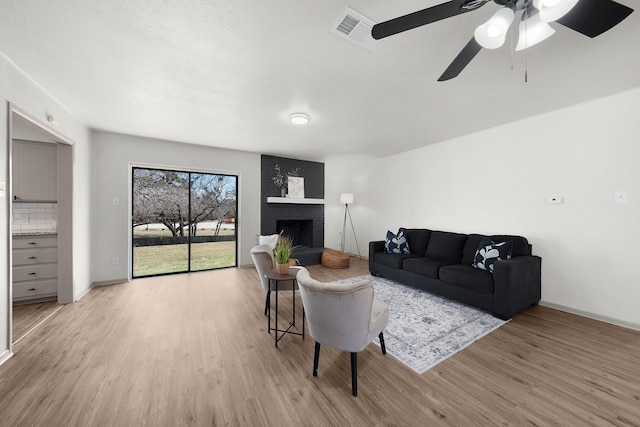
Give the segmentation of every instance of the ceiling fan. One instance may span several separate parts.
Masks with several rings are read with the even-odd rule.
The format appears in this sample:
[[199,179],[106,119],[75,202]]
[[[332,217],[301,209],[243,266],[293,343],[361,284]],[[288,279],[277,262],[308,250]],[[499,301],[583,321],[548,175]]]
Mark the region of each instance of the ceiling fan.
[[[547,23],[555,22],[592,38],[597,36],[614,27],[632,13],[633,9],[611,0],[493,0],[497,4],[502,6],[488,21],[476,28],[474,35],[437,81],[444,81],[456,77],[483,48],[495,49],[503,45],[506,34],[518,11],[523,11],[519,26],[519,39],[515,50],[522,50],[550,37],[556,31]],[[418,27],[478,9],[491,1],[491,0],[452,0],[444,3],[374,25],[371,32],[373,39],[380,39]]]

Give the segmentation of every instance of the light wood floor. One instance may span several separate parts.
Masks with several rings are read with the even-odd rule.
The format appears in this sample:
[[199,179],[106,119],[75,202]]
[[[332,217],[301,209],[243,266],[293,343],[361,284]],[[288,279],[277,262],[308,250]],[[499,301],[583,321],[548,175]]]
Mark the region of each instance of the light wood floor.
[[[125,284],[95,288],[79,302],[64,307],[14,347],[15,355],[0,367],[0,424],[10,426],[161,426],[213,425],[218,426],[419,426],[550,425],[567,426],[640,425],[640,333],[542,307],[534,308],[420,376],[372,344],[359,355],[359,397],[351,397],[349,354],[322,347],[318,377],[312,377],[313,339],[286,335],[276,349],[266,329],[263,294],[254,269],[243,268],[139,280]],[[368,273],[366,262],[352,259],[349,270],[329,270],[317,265],[309,269],[314,277],[326,281]],[[287,298],[281,298],[281,309],[291,308]]]
[[36,328],[57,310],[62,307],[55,301],[46,301],[37,303],[17,305],[13,306],[13,341],[14,343],[21,340],[26,335]]

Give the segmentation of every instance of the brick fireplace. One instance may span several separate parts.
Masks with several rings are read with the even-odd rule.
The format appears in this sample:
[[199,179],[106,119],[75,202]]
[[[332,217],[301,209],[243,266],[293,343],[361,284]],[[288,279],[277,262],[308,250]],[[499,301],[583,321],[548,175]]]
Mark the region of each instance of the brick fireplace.
[[294,239],[294,246],[298,246],[293,255],[300,260],[303,265],[320,264],[320,257],[324,247],[324,203],[290,203],[286,200],[278,200],[285,203],[268,203],[268,197],[281,197],[280,188],[274,184],[273,180],[275,164],[277,163],[283,173],[297,169],[300,177],[304,178],[305,199],[324,199],[324,164],[322,163],[262,155],[261,163],[261,235],[277,234],[284,230],[284,234]]

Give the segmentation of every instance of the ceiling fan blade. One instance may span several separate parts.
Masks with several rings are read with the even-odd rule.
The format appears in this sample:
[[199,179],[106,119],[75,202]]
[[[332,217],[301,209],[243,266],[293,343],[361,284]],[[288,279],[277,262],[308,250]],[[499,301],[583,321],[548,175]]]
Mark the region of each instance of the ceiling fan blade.
[[473,36],[467,44],[438,79],[438,81],[444,81],[449,80],[459,75],[460,72],[466,67],[482,48],[482,46],[476,42],[475,38]]
[[451,0],[451,1],[383,22],[376,24],[372,27],[372,37],[375,39],[380,39],[421,26],[477,9],[487,3],[490,0]]
[[612,28],[618,24],[634,11],[633,9],[611,0],[581,0],[565,15],[556,21],[554,21],[592,38],[597,36]]

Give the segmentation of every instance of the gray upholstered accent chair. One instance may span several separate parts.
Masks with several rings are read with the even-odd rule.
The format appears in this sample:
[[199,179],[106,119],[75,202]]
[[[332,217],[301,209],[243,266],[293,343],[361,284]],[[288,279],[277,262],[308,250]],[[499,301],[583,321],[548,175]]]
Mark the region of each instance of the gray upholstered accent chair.
[[[274,262],[273,249],[268,245],[264,244],[253,247],[250,252],[263,288],[266,292],[265,311],[265,316],[269,315],[270,299],[270,290],[269,281],[265,275],[267,272],[274,269]],[[278,291],[287,290],[291,290],[293,286],[297,291],[298,287],[296,282],[292,280],[291,282],[281,281],[278,286]],[[290,267],[290,274],[295,276],[297,272],[297,267]]]
[[308,270],[301,268],[297,275],[297,279],[307,320],[309,331],[315,342],[313,376],[317,376],[320,347],[323,344],[351,353],[352,394],[357,397],[357,353],[364,350],[377,335],[380,340],[382,353],[386,355],[383,332],[389,321],[389,309],[387,304],[374,298],[374,287],[368,279],[355,283],[346,284],[338,282],[322,283],[310,277]]

